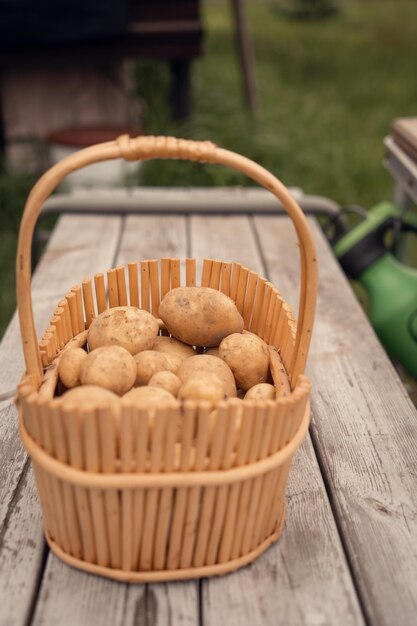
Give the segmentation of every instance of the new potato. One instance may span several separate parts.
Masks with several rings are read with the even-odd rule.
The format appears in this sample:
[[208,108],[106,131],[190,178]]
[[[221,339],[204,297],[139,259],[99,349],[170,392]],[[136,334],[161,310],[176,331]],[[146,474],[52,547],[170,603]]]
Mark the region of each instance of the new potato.
[[276,390],[274,386],[270,384],[266,383],[260,383],[250,388],[246,393],[243,399],[263,400],[272,399],[276,399]]
[[94,385],[86,385],[76,387],[67,391],[61,396],[57,400],[61,406],[78,408],[78,407],[94,409],[111,406],[117,408],[119,400],[119,396],[108,390]]
[[191,346],[184,343],[172,337],[162,336],[157,336],[153,345],[152,350],[164,353],[169,353],[181,357],[182,361],[191,356],[193,356],[196,354],[194,350]]
[[220,379],[218,375],[207,371],[202,371],[190,376],[181,386],[178,393],[178,399],[185,400],[189,399],[196,400],[206,400],[210,402],[213,408],[216,407],[219,402],[227,398],[225,386],[224,382]]
[[255,334],[251,333],[234,333],[223,339],[219,347],[219,352],[220,356],[229,366],[235,378],[237,386],[243,390],[247,390],[259,383],[263,383],[267,381],[269,372],[269,353],[267,344]]
[[158,322],[149,312],[130,306],[120,306],[103,311],[98,317],[93,320],[88,331],[87,340],[91,351],[103,346],[116,345],[124,348],[133,355],[144,350],[151,349],[159,330],[159,326]]
[[175,338],[192,346],[202,346],[209,347],[218,345],[224,337],[232,333],[242,332],[244,324],[243,320],[233,300],[224,294],[214,289],[203,287],[178,287],[168,292],[161,301],[159,309],[159,314],[169,331]]
[[181,386],[181,382],[179,378],[173,372],[169,371],[160,371],[153,375],[149,381],[148,385],[154,387],[158,387],[164,389],[176,397]]
[[81,385],[80,375],[81,367],[84,361],[87,357],[87,352],[81,348],[72,348],[64,352],[59,362],[58,371],[59,376],[62,382],[68,389]]
[[147,385],[154,374],[163,371],[168,371],[176,373],[182,362],[181,358],[179,356],[172,354],[159,352],[152,350],[146,350],[135,355],[134,358],[137,370],[135,386]]
[[179,377],[183,384],[196,374],[200,375],[205,372],[216,374],[220,380],[224,383],[225,389],[226,397],[235,397],[237,392],[234,378],[232,372],[226,362],[215,356],[203,354],[199,355],[196,355],[185,360],[181,365],[177,372],[177,376]]
[[123,400],[128,400],[144,408],[154,408],[158,406],[170,404],[172,406],[177,406],[177,402],[174,396],[166,390],[159,387],[148,386],[144,387],[137,387],[132,389],[123,396]]
[[127,350],[120,346],[103,346],[90,352],[82,364],[80,376],[82,385],[95,385],[109,390],[119,395],[126,393],[133,385],[136,379],[136,365],[135,360]]

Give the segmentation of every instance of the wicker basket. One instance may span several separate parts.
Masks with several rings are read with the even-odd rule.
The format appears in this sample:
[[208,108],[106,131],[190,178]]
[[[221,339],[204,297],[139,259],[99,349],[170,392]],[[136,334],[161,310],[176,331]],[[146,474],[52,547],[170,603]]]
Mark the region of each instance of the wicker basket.
[[[304,215],[283,185],[271,174],[248,159],[205,142],[149,137],[134,139],[124,137],[79,151],[50,169],[33,188],[26,205],[20,229],[17,263],[17,295],[26,370],[18,389],[21,437],[32,459],[44,516],[45,535],[52,550],[62,559],[75,567],[123,581],[154,581],[191,578],[226,573],[252,561],[281,535],[285,509],[284,491],[293,454],[305,436],[310,418],[309,401],[310,385],[303,373],[308,351],[315,308],[317,277],[314,244]],[[240,264],[205,260],[200,283],[231,295],[244,319],[246,329],[258,334],[271,346],[271,366],[276,385],[287,386],[288,395],[269,401],[221,402],[214,425],[209,417],[210,409],[206,402],[187,402],[178,409],[161,407],[152,414],[121,399],[118,416],[109,408],[93,410],[87,406],[64,410],[56,398],[57,368],[61,353],[70,345],[85,345],[87,329],[95,315],[108,307],[129,304],[145,308],[157,316],[160,299],[168,290],[181,284],[180,259],[149,260],[107,271],[107,290],[103,273],[94,276],[94,292],[89,278],[60,300],[45,334],[38,346],[33,320],[30,287],[30,249],[34,225],[44,201],[67,174],[88,164],[118,157],[133,160],[152,158],[177,158],[222,164],[243,172],[275,194],[291,216],[297,232],[301,256],[301,283],[299,313],[297,326],[290,309],[273,285]],[[185,285],[196,285],[196,263],[191,258],[185,261]]]

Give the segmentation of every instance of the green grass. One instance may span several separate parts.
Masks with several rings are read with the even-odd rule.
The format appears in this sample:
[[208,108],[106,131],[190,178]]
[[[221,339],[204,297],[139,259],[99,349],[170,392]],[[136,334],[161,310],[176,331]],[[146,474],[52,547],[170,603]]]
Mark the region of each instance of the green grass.
[[0,282],[1,286],[0,293],[0,337],[1,337],[15,308],[15,273],[14,273],[18,230],[22,209],[27,195],[35,179],[31,177],[11,175],[4,166],[0,170]]
[[[276,174],[288,185],[301,186],[306,192],[327,195],[342,204],[353,203],[368,206],[392,197],[393,181],[382,167],[383,147],[382,141],[395,117],[416,114],[417,90],[416,72],[417,42],[415,27],[417,20],[417,3],[413,0],[352,0],[340,4],[342,10],[335,17],[314,21],[285,20],[274,9],[274,0],[246,2],[256,61],[256,71],[261,108],[257,124],[252,124],[244,107],[229,4],[219,0],[207,0],[204,6],[205,55],[194,64],[194,112],[189,123],[178,126],[171,121],[169,106],[169,72],[163,63],[139,62],[137,68],[138,91],[145,101],[145,127],[148,133],[180,135],[193,138],[208,139],[253,158]],[[8,175],[4,170],[0,174],[0,275],[2,287],[0,298],[0,334],[4,329],[15,307],[13,280],[17,223],[31,180]],[[142,185],[210,185],[251,184],[246,179],[223,168],[175,161],[147,162],[142,170]]]
[[[149,100],[148,130],[155,133],[178,132],[193,138],[208,138],[257,160],[282,178],[286,184],[302,186],[307,192],[329,195],[342,203],[356,203],[368,206],[392,195],[392,180],[382,167],[383,139],[394,117],[416,114],[417,84],[415,77],[417,4],[410,0],[352,1],[341,5],[342,10],[335,18],[318,21],[285,20],[272,10],[273,3],[269,2],[246,2],[253,41],[261,107],[257,126],[252,125],[242,105],[241,86],[232,33],[232,25],[227,3],[212,1],[206,4],[205,17],[207,32],[205,45],[206,55],[195,64],[195,111],[191,123],[179,129],[170,124],[165,107],[158,107],[155,88],[167,89],[167,75],[154,65],[151,83],[142,84],[142,91]],[[171,162],[153,162],[145,167],[145,184],[221,184],[246,182],[238,176],[212,167]]]

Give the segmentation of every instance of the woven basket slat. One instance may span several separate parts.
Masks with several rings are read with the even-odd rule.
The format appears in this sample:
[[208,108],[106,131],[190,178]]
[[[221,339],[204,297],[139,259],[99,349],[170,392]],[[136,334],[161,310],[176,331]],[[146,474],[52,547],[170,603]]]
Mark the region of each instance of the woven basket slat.
[[250,546],[250,550],[254,550],[265,538],[265,530],[266,518],[269,512],[271,505],[270,498],[272,481],[273,479],[273,472],[264,474],[260,491],[258,507],[255,518],[255,523],[252,535],[252,538]]
[[64,515],[67,522],[67,527],[70,546],[70,553],[77,558],[82,558],[82,542],[80,529],[76,509],[74,490],[70,485],[64,483],[62,487],[63,491]]
[[112,269],[107,271],[108,296],[109,309],[111,308],[119,306],[119,299],[117,279],[117,274],[116,269]]
[[249,505],[250,492],[251,490],[253,479],[251,479],[244,482],[240,490],[238,508],[233,540],[232,544],[231,559],[237,559],[241,554],[240,549],[247,519],[247,513]]
[[154,552],[153,558],[154,568],[157,570],[161,570],[165,568],[167,544],[169,539],[169,534],[170,520],[172,512],[173,496],[173,488],[166,488],[161,490],[158,513],[157,514],[157,521],[155,537]]
[[121,535],[121,518],[120,495],[116,490],[109,490],[104,494],[105,502],[105,516],[107,521],[108,537],[110,552],[110,564],[112,568],[120,569],[121,565],[121,544],[122,540]]
[[93,292],[91,279],[85,279],[82,283],[82,288],[84,309],[86,322],[86,326],[89,327],[96,314],[95,312]]
[[196,263],[195,259],[191,259],[187,258],[186,261],[186,286],[195,286],[196,284]]
[[213,260],[211,270],[210,280],[209,287],[214,289],[219,290],[220,281],[221,267],[221,262],[216,260]]
[[125,269],[122,265],[116,269],[117,283],[119,306],[124,306],[128,305],[127,290],[126,282]]
[[170,288],[170,264],[171,266],[170,258],[165,257],[161,259],[161,298],[165,297],[165,294],[169,292]]
[[203,267],[201,281],[201,286],[204,287],[209,287],[210,283],[211,274],[211,270],[213,261],[210,259],[204,259],[203,263]]
[[258,514],[259,500],[262,483],[265,478],[265,475],[254,478],[251,482],[251,488],[249,496],[249,507],[247,513],[245,522],[246,522],[242,539],[242,542],[240,550],[240,555],[247,553],[250,549],[252,536],[254,529],[256,515]]
[[152,569],[152,561],[153,545],[155,533],[155,528],[157,508],[159,491],[156,489],[148,489],[145,493],[145,497],[144,510],[146,510],[146,515],[144,520],[144,524],[141,549],[140,553],[139,570],[148,571]]
[[222,536],[220,542],[218,556],[218,563],[225,563],[230,560],[231,553],[238,506],[239,495],[241,487],[241,483],[237,483],[230,486],[228,495]]
[[96,536],[94,530],[92,513],[89,495],[90,491],[82,487],[75,487],[75,493],[77,504],[77,509],[80,526],[82,530],[83,544],[83,559],[90,563],[94,563],[96,559]]
[[193,562],[194,567],[201,567],[205,562],[207,551],[210,531],[212,527],[216,492],[216,487],[211,486],[204,487],[202,496],[199,521],[197,533],[196,546],[195,546]]
[[220,542],[221,534],[224,522],[226,510],[227,498],[229,486],[225,485],[216,489],[215,496],[215,503],[213,509],[213,516],[210,531],[208,538],[206,555],[204,560],[206,564],[210,566],[217,562],[218,547]]
[[129,302],[131,306],[139,307],[138,271],[137,263],[128,263],[129,290]]
[[151,310],[150,303],[150,289],[149,266],[149,262],[146,260],[140,262],[141,268],[140,278],[141,292],[141,308],[145,310],[150,311]]
[[95,295],[96,299],[97,313],[99,314],[106,310],[107,306],[107,300],[105,286],[104,277],[104,273],[96,273],[94,276]]

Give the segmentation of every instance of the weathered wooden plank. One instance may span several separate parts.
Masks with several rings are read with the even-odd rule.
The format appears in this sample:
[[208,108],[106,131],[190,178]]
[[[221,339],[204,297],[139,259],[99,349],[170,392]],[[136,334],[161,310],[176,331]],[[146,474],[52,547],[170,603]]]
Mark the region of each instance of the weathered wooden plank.
[[35,625],[45,625],[66,626],[70,624],[95,624],[99,625],[127,623],[125,611],[127,586],[104,578],[90,575],[71,568],[50,553],[45,571],[33,621]]
[[165,216],[131,215],[126,218],[119,252],[117,260],[118,264],[126,264],[130,262],[136,262],[142,259],[149,259],[167,257],[174,257],[185,258],[187,253],[187,239],[185,218],[180,216]]
[[[121,218],[114,216],[105,217],[85,216],[62,216],[50,239],[46,250],[36,269],[32,283],[33,296],[36,303],[34,311],[36,328],[39,335],[45,330],[58,300],[64,296],[74,285],[95,272],[107,269],[110,262],[109,250],[113,250],[120,236]],[[2,363],[2,375],[0,383],[0,394],[15,389],[24,367],[23,358],[19,336],[19,321],[15,313],[1,343]]]
[[0,624],[4,626],[26,624],[30,618],[31,608],[36,597],[38,581],[42,573],[46,551],[46,545],[43,538],[42,517],[32,470],[28,463],[21,474],[19,482],[9,506],[8,514],[3,522],[0,534],[0,595],[1,599],[0,612]]
[[[414,623],[417,610],[417,478],[417,413],[332,255],[317,226],[311,221],[318,246],[320,281],[318,310],[309,363],[309,374],[313,384],[313,415],[312,435],[332,497],[332,502],[347,554],[369,623],[381,626],[391,624],[404,625]],[[270,277],[290,300],[296,299],[298,284],[297,273],[291,270],[292,261],[298,254],[294,234],[288,220],[258,217],[255,222],[262,244]]]
[[[216,625],[227,617],[227,624],[242,626],[256,624],[268,625],[327,624],[362,624],[363,620],[318,465],[309,436],[295,458],[287,490],[288,505],[286,526],[282,539],[272,547],[252,565],[224,578],[214,578],[203,582],[203,613],[205,626]],[[192,217],[190,226],[192,251],[200,260],[206,256],[242,262],[251,269],[264,274],[264,269],[249,218],[241,217],[208,218]],[[279,246],[280,238],[275,243]]]
[[[10,400],[3,403],[0,414],[0,591],[2,599],[0,606],[0,625],[26,623],[31,610],[33,595],[37,588],[37,578],[43,564],[44,542],[41,533],[41,514],[32,473],[18,435],[17,412]],[[103,261],[107,265],[112,261],[119,236],[122,219],[95,217],[79,218],[63,217],[53,234],[44,257],[49,257],[50,263],[43,261],[38,266],[34,280],[34,311],[38,328],[43,331],[57,302],[69,287],[90,273],[102,268]],[[0,346],[0,357],[4,373],[2,380],[3,388],[15,387],[23,371],[23,360],[17,319],[15,315]],[[88,249],[96,232],[100,233],[103,250],[98,251],[96,243],[90,246],[94,254]],[[69,244],[77,240],[80,246]],[[52,264],[54,270],[49,274]]]
[[202,261],[206,258],[231,261],[242,264],[255,271],[262,272],[262,266],[255,240],[251,231],[250,221],[244,216],[193,216],[190,219],[190,230],[192,246],[191,255],[197,259],[197,271],[201,273]]
[[[196,624],[198,620],[198,584],[194,582],[162,584],[158,585],[129,585],[118,583],[81,573],[64,565],[51,554],[48,559],[46,574],[42,585],[34,619],[34,626],[45,626],[53,623],[59,626],[89,626],[94,623],[103,626],[120,626],[142,624],[155,626]],[[178,256],[185,259],[187,246],[185,217],[162,217],[142,216],[130,216],[126,218],[115,265],[137,261],[142,258],[158,258],[164,256]],[[75,595],[77,599],[77,606],[73,608]]]

